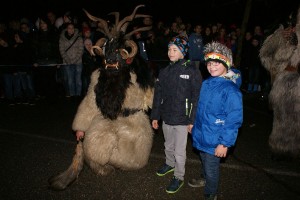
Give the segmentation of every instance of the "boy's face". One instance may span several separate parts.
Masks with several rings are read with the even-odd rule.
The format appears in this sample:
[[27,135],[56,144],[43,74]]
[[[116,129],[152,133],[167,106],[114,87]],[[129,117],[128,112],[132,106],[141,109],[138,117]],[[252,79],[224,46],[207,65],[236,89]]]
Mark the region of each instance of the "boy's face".
[[259,41],[255,39],[253,39],[252,42],[253,46],[258,46],[259,45]]
[[184,57],[182,53],[176,45],[172,44],[171,44],[168,49],[168,56],[170,60],[170,61],[175,62],[179,60],[179,59],[183,59]]
[[200,34],[202,30],[202,27],[199,25],[197,25],[194,29],[195,33]]
[[69,24],[67,27],[67,32],[70,36],[71,35],[75,33],[75,28],[73,24]]
[[91,51],[93,44],[92,46],[92,41],[88,39],[84,41],[84,45],[87,50],[90,51]]
[[226,75],[227,71],[227,68],[220,62],[213,61],[209,61],[208,63],[207,61],[207,67],[208,71],[213,77],[222,76]]

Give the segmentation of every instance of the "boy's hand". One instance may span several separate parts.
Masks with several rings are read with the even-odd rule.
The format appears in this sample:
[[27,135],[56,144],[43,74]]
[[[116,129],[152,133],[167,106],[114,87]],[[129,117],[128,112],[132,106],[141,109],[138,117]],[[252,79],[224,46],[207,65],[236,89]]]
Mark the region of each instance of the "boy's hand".
[[158,129],[159,125],[158,124],[158,120],[153,120],[152,122],[152,126],[154,129]]
[[193,124],[189,124],[187,127],[188,134],[189,132],[191,135],[192,132]]
[[220,157],[226,157],[227,153],[228,147],[223,146],[225,145],[220,144],[216,147],[215,152],[215,156]]

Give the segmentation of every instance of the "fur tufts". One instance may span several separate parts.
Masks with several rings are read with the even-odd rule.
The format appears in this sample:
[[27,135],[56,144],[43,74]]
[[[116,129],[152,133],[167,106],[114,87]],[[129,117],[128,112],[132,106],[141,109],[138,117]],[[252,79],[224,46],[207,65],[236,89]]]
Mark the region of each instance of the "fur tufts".
[[84,161],[82,145],[82,141],[77,144],[75,155],[74,155],[72,163],[67,170],[57,175],[50,178],[49,178],[48,182],[49,184],[49,188],[53,189],[54,190],[62,190],[66,189],[66,187],[73,183],[77,178],[83,167]]
[[264,66],[271,74],[273,84],[269,96],[269,100],[272,106],[274,115],[272,132],[269,138],[269,144],[272,151],[278,154],[283,154],[295,156],[300,156],[300,79],[299,69],[300,61],[300,18],[299,20],[300,12],[300,7],[298,13],[298,19],[294,33],[292,26],[285,29],[281,26],[271,35],[265,40],[260,51],[260,57]]

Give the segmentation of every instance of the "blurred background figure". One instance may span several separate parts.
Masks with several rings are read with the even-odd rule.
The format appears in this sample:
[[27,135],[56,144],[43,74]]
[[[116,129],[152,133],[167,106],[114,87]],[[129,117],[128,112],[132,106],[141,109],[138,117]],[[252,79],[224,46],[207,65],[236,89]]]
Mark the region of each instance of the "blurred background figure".
[[93,56],[92,53],[92,48],[93,44],[91,39],[87,38],[84,41],[84,50],[82,58],[83,69],[82,70],[82,94],[84,97],[87,92],[90,81],[90,77],[93,71],[99,68],[100,65],[102,61],[102,58],[99,56]]

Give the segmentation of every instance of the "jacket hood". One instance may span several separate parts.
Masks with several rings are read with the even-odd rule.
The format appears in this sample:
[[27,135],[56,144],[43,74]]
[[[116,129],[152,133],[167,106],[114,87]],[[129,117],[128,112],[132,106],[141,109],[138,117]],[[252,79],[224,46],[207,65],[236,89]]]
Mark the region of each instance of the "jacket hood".
[[238,69],[234,69],[233,68],[229,69],[227,73],[227,74],[223,77],[232,81],[236,84],[237,84],[238,87],[240,87],[242,83],[242,80],[240,71]]

